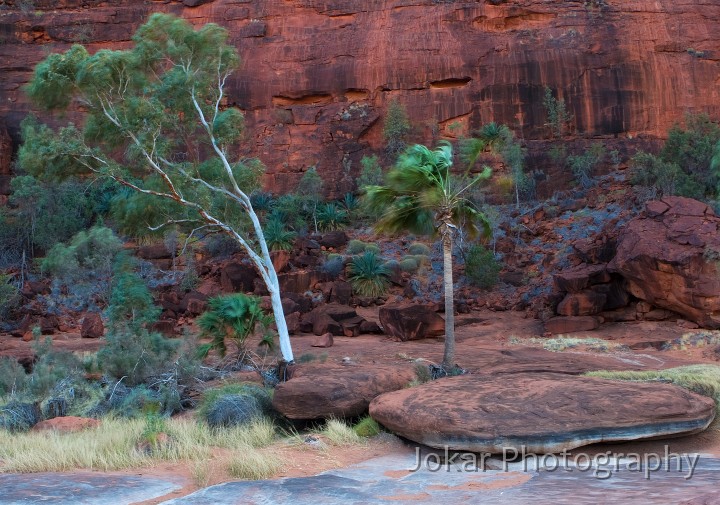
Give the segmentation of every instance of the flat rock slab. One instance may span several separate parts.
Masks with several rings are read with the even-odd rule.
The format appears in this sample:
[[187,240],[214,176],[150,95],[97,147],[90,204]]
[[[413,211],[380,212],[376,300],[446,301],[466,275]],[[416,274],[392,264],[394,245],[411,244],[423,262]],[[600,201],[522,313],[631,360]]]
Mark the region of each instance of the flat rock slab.
[[182,485],[172,481],[145,477],[100,473],[79,472],[71,473],[0,474],[0,490],[2,494],[0,501],[3,505],[24,505],[37,503],[79,505],[125,505],[157,498],[181,489]]
[[518,374],[500,377],[467,375],[443,379],[379,396],[370,404],[370,415],[394,433],[431,447],[486,453],[500,453],[509,448],[519,451],[553,453],[603,441],[621,441],[695,433],[704,430],[715,417],[715,401],[674,385],[662,383],[616,381],[589,377],[570,377],[559,374]]
[[280,384],[276,387],[273,397],[273,406],[278,412],[291,419],[312,419],[356,417],[366,412],[372,399],[380,394],[404,388],[415,378],[415,371],[409,366],[401,367],[349,364],[345,366],[328,366],[298,367],[289,381]]
[[353,467],[327,472],[316,476],[263,481],[240,481],[221,484],[164,503],[163,505],[219,505],[262,504],[285,505],[342,505],[440,503],[491,503],[497,505],[514,505],[525,503],[544,505],[596,505],[600,503],[618,503],[644,505],[664,505],[686,503],[697,505],[717,503],[703,500],[716,493],[720,461],[702,455],[691,479],[686,479],[687,470],[655,471],[648,480],[643,472],[631,471],[622,466],[607,479],[593,477],[594,467],[581,471],[576,468],[569,469],[517,471],[486,470],[460,471],[453,467],[444,467],[440,471],[423,467],[414,471],[417,466],[415,453],[370,459]]

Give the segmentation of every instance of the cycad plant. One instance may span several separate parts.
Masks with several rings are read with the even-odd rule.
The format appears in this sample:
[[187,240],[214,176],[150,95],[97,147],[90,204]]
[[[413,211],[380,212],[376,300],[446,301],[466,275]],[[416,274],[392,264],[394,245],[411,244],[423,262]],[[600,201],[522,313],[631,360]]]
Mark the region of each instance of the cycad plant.
[[373,297],[377,297],[383,295],[387,290],[390,284],[389,279],[390,270],[386,266],[383,260],[373,252],[365,252],[364,254],[354,257],[351,261],[348,268],[349,272],[349,279],[354,291],[362,296]]
[[320,231],[331,231],[343,228],[348,223],[348,212],[344,209],[334,202],[321,204],[318,208],[316,217],[317,221],[317,226]]
[[275,217],[271,217],[265,224],[264,231],[266,242],[271,251],[276,251],[281,250],[288,251],[292,250],[297,233],[286,228],[284,223]]
[[452,145],[443,141],[434,151],[423,145],[413,145],[401,154],[395,167],[387,174],[385,186],[369,186],[365,196],[370,207],[386,209],[375,227],[380,231],[395,233],[408,230],[413,233],[440,236],[443,247],[445,307],[445,347],[443,366],[448,370],[453,367],[455,342],[454,337],[452,254],[453,241],[461,228],[470,235],[477,232],[489,233],[489,226],[485,217],[464,195],[482,180],[489,177],[490,169],[486,167],[482,173],[473,177],[465,176],[457,177],[452,174],[453,154]]
[[273,318],[262,310],[259,297],[237,293],[211,298],[208,302],[208,310],[198,318],[197,323],[203,334],[213,339],[210,343],[201,345],[199,349],[199,355],[204,356],[212,349],[217,350],[221,356],[225,356],[227,351],[226,338],[234,341],[239,350],[243,349],[245,341],[255,330],[258,323],[265,332],[261,343],[271,348],[273,344],[272,336],[268,330]]

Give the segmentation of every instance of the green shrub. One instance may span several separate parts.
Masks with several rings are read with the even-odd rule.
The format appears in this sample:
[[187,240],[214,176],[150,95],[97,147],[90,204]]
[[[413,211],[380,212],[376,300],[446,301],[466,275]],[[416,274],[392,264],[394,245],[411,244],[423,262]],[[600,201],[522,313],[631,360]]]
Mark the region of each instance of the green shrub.
[[286,229],[284,224],[278,218],[272,218],[267,221],[263,230],[266,242],[271,251],[277,251],[282,250],[287,251],[291,251],[298,233]]
[[650,190],[649,198],[654,198],[662,196],[678,195],[699,198],[703,197],[703,189],[701,184],[683,171],[678,164],[666,161],[659,157],[648,153],[640,152],[631,159],[631,183],[635,185],[645,187]]
[[415,242],[409,246],[408,251],[409,255],[418,255],[429,256],[431,252],[430,248],[424,244],[419,242]]
[[399,103],[396,99],[392,99],[388,106],[383,127],[383,136],[386,143],[386,150],[390,155],[394,155],[405,149],[407,137],[411,130],[411,126],[405,106]]
[[76,234],[90,225],[96,213],[92,198],[99,196],[87,190],[86,185],[72,179],[67,180],[61,183],[42,181],[28,175],[14,177],[11,182],[12,193],[10,197],[18,221],[25,224],[24,229],[25,235],[24,242],[31,246],[30,253],[33,246],[47,252],[56,244],[67,241]]
[[352,255],[359,254],[365,251],[367,244],[362,241],[355,239],[353,239],[348,242],[347,249],[347,253]]
[[384,177],[382,169],[380,165],[378,157],[373,155],[369,157],[364,155],[361,161],[361,165],[362,167],[360,175],[357,180],[357,185],[360,190],[362,190],[367,186],[374,186],[383,185],[384,181]]
[[213,340],[208,344],[204,344],[199,350],[201,355],[205,355],[212,349],[216,349],[223,357],[226,352],[226,338],[231,340],[237,345],[239,352],[243,349],[246,338],[252,334],[259,323],[265,332],[264,342],[272,346],[272,337],[269,331],[269,327],[273,320],[272,316],[265,313],[262,309],[259,297],[238,293],[210,298],[207,309],[197,320],[197,325],[205,336],[209,336]]
[[362,296],[373,297],[377,297],[383,295],[387,290],[390,283],[388,278],[390,273],[388,269],[381,259],[374,252],[367,252],[362,255],[353,258],[349,266],[349,279],[354,291]]
[[16,359],[8,357],[0,357],[0,397],[4,397],[25,389],[25,385],[27,377],[25,370],[18,362]]
[[420,254],[418,255],[408,255],[404,257],[407,258],[413,258],[417,263],[419,267],[426,266],[430,265],[430,260],[429,256],[428,256]]
[[553,136],[562,137],[566,132],[573,117],[568,111],[565,101],[555,98],[551,89],[545,86],[543,104],[547,114],[547,124],[550,128]]
[[320,268],[320,271],[325,274],[333,280],[337,279],[343,271],[345,267],[345,263],[343,257],[339,255],[328,255],[328,256]]
[[359,436],[364,438],[368,438],[373,437],[381,433],[382,430],[380,426],[374,419],[369,416],[365,416],[356,423],[353,427],[353,431]]
[[465,274],[469,281],[474,285],[484,289],[488,289],[494,286],[498,280],[498,275],[502,267],[495,257],[492,251],[480,245],[472,245],[468,251],[465,260]]
[[417,271],[419,267],[418,263],[416,259],[412,257],[406,257],[400,261],[399,265],[402,271],[406,272],[413,273]]
[[595,143],[587,150],[582,155],[570,156],[567,159],[568,164],[572,171],[576,179],[581,186],[585,188],[590,188],[593,184],[593,180],[592,176],[595,169],[603,160],[606,154],[604,146],[600,143]]
[[41,263],[41,269],[45,272],[57,276],[64,284],[85,283],[97,284],[108,281],[112,273],[113,264],[118,254],[122,249],[122,241],[116,237],[112,230],[103,226],[94,226],[90,230],[78,232],[67,245],[59,243],[51,249]]
[[80,373],[82,367],[78,358],[70,352],[53,350],[52,340],[48,337],[43,340],[39,338],[33,343],[33,351],[37,358],[33,366],[32,372],[26,382],[28,395],[35,399],[44,398],[55,388],[59,381],[76,376]]
[[378,245],[374,244],[368,244],[365,249],[365,252],[369,252],[373,253],[377,255],[380,255],[380,249]]
[[20,300],[19,295],[19,291],[12,277],[4,274],[0,274],[0,319],[4,319],[8,317],[11,311],[18,306]]
[[160,375],[170,367],[176,357],[179,341],[169,339],[160,334],[141,327],[132,329],[128,326],[108,330],[105,344],[98,353],[98,361],[104,372],[113,377],[119,379],[125,376],[125,382],[130,385],[140,384],[152,376]]
[[207,390],[204,394],[198,413],[211,427],[226,427],[247,424],[273,414],[270,391],[254,384],[246,383],[230,384],[219,388]]
[[329,202],[319,206],[317,210],[317,226],[320,231],[331,231],[340,229],[345,227],[349,220],[347,211],[334,202]]
[[31,403],[25,403],[12,401],[0,408],[0,428],[14,433],[22,431],[27,431],[41,420],[41,415],[39,407],[35,404]]
[[109,325],[105,344],[98,353],[98,363],[105,372],[116,378],[126,377],[125,382],[130,385],[139,384],[151,376],[160,374],[174,361],[180,342],[168,339],[156,332],[149,331],[147,326],[157,320],[160,310],[154,303],[152,296],[145,283],[132,269],[133,263],[122,256],[115,265],[115,273],[108,310]]

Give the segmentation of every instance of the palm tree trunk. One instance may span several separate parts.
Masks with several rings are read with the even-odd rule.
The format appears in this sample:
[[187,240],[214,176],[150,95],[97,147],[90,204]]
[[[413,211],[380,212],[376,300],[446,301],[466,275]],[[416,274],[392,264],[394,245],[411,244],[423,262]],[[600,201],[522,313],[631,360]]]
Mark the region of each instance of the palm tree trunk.
[[443,366],[447,372],[454,366],[455,338],[454,333],[454,298],[453,281],[452,258],[452,229],[445,224],[442,231],[443,253],[444,289],[445,303],[445,342],[443,362]]

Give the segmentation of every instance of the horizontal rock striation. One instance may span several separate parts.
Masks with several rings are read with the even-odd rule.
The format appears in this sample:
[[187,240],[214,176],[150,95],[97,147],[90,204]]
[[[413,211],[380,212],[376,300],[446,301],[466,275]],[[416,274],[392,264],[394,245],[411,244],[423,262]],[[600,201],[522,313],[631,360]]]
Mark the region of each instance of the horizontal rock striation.
[[[566,102],[573,117],[570,131],[585,136],[623,137],[661,136],[688,111],[705,111],[720,116],[720,66],[718,62],[720,4],[712,0],[691,2],[602,0],[590,2],[571,0],[551,2],[536,0],[493,1],[381,0],[366,2],[343,0],[173,0],[167,1],[75,0],[20,2],[9,0],[0,10],[0,124],[5,123],[17,142],[18,124],[31,108],[21,90],[36,64],[50,51],[63,51],[74,43],[87,44],[91,50],[128,47],[131,35],[152,11],[164,11],[183,16],[198,25],[213,21],[227,28],[245,63],[229,84],[228,103],[245,111],[250,135],[243,154],[258,155],[268,167],[265,184],[275,192],[294,190],[305,169],[314,165],[336,183],[326,191],[335,196],[352,189],[363,155],[382,148],[382,118],[388,101],[397,99],[406,106],[414,127],[414,140],[433,141],[439,137],[463,134],[490,120],[508,124],[526,141],[550,136],[542,101],[545,85]],[[561,184],[563,177],[552,177],[553,184]]]
[[715,417],[715,401],[670,384],[629,382],[554,374],[517,374],[496,377],[480,376],[464,376],[442,379],[419,386],[381,395],[370,404],[370,415],[394,433],[432,447],[464,451],[500,453],[507,449],[537,453],[559,452],[594,443],[669,436],[699,432],[706,428]]

